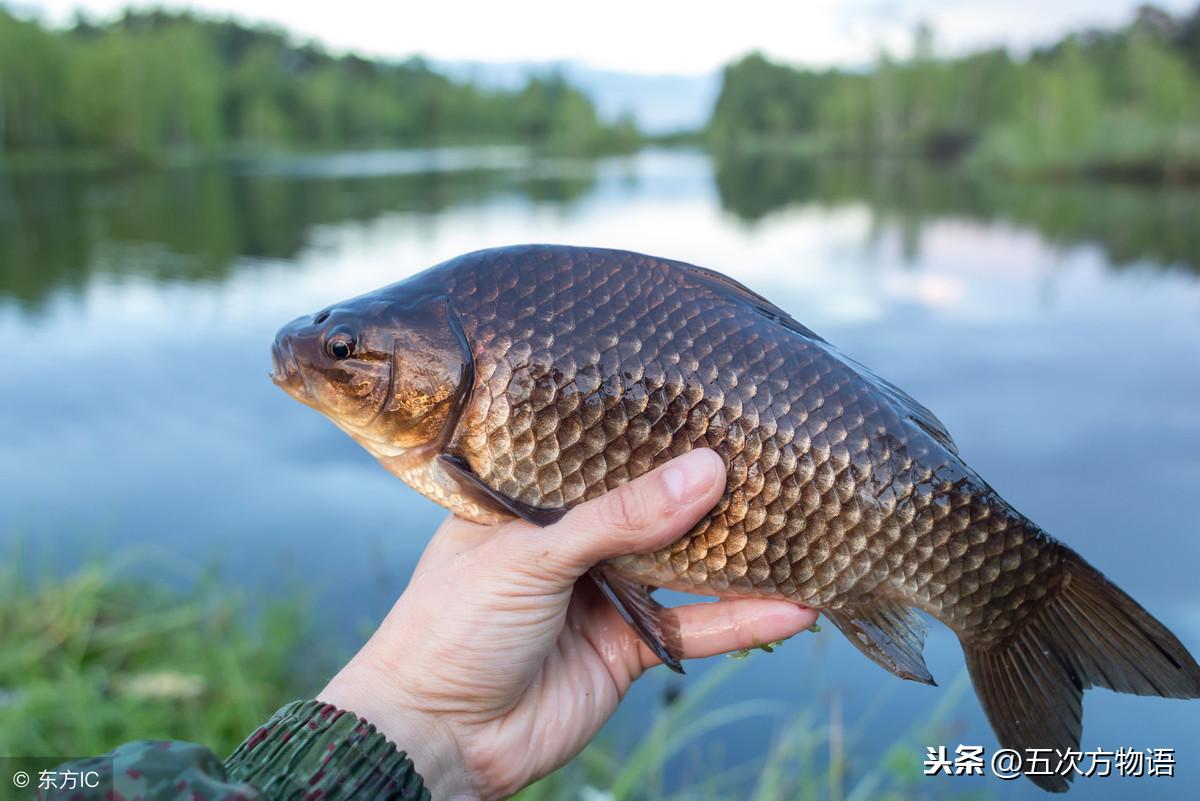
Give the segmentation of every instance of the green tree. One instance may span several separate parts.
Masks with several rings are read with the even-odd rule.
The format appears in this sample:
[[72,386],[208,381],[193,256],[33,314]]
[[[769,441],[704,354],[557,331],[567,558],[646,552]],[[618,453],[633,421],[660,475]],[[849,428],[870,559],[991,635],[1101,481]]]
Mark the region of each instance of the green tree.
[[209,148],[221,143],[220,116],[219,66],[203,38],[183,28],[152,35],[118,30],[97,38],[76,43],[70,52],[62,109],[74,140],[87,147],[109,149],[127,156],[152,157],[161,155],[165,149],[182,147]]
[[60,40],[33,24],[17,20],[0,8],[0,154],[10,150],[51,148],[65,144],[61,112],[58,101],[62,91],[65,73],[65,59]]
[[952,160],[964,155],[973,166],[1044,175],[1087,173],[1147,178],[1200,175],[1200,28],[1200,10],[1181,20],[1148,5],[1125,28],[1072,35],[1019,61],[996,49],[953,58],[937,57],[933,31],[924,25],[915,31],[913,56],[899,60],[883,52],[870,69],[819,72],[780,65],[756,53],[728,66],[708,130],[710,144],[719,152],[731,149],[778,150],[816,154],[900,155]]
[[500,142],[524,142],[551,149],[586,150],[629,148],[641,140],[628,119],[611,124],[601,120],[589,98],[559,76],[534,77],[521,91],[494,91],[450,80],[419,59],[397,62],[331,55],[313,44],[296,45],[280,30],[160,11],[128,12],[111,23],[96,25],[80,19],[72,29],[53,32],[0,11],[0,151],[76,147],[141,160],[157,160],[181,151],[204,152],[228,145],[261,149],[390,146]]

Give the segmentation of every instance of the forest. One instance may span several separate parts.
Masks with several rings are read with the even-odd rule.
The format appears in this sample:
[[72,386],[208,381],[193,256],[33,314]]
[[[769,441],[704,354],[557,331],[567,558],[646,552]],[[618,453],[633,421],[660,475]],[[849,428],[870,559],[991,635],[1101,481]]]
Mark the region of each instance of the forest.
[[[131,10],[102,25],[81,17],[68,29],[54,29],[15,17],[0,7],[0,157],[10,163],[34,153],[57,165],[71,154],[149,163],[242,152],[519,143],[550,152],[594,153],[630,151],[645,141],[630,118],[605,123],[590,97],[552,70],[532,75],[520,89],[500,90],[451,79],[420,58],[389,62],[329,53],[316,44],[296,42],[280,29],[188,14]],[[1038,177],[1097,176],[1135,181],[1200,182],[1200,8],[1180,17],[1145,5],[1126,26],[1117,29],[1080,31],[1021,57],[999,48],[952,57],[941,55],[933,29],[918,29],[911,58],[898,59],[884,53],[864,69],[810,69],[775,62],[753,53],[724,68],[721,91],[702,139],[722,162],[765,154],[792,156],[915,157]]]
[[1047,177],[1083,174],[1140,180],[1200,181],[1200,7],[1181,18],[1145,5],[1123,29],[1081,31],[1019,59],[1000,48],[952,58],[938,57],[934,32],[925,27],[918,32],[912,57],[901,61],[882,54],[868,70],[799,70],[754,53],[725,68],[722,89],[706,135],[717,154],[770,150],[825,156],[915,156]]
[[531,78],[516,91],[492,90],[449,79],[418,58],[397,62],[367,60],[353,55],[335,56],[312,44],[296,44],[282,30],[162,11],[128,11],[112,22],[98,25],[80,17],[70,29],[56,30],[12,16],[0,5],[0,155],[34,151],[99,153],[137,161],[233,150],[322,149],[386,146],[392,147],[520,142],[542,149],[593,152],[628,150],[639,142],[632,122],[602,123],[590,98],[551,71]]

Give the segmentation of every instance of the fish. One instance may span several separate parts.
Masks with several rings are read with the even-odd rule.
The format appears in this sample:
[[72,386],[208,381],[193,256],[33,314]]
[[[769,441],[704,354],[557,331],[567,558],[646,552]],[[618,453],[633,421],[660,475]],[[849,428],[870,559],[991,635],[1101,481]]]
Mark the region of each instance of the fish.
[[[1200,666],[1175,635],[1083,558],[1017,511],[965,462],[946,427],[929,409],[834,346],[761,295],[714,270],[628,251],[555,245],[519,245],[463,254],[389,286],[300,317],[281,328],[272,346],[275,384],[330,419],[405,483],[462,518],[487,525],[517,518],[545,527],[572,509],[696,447],[715,449],[727,467],[727,487],[713,510],[668,548],[611,559],[588,572],[633,629],[665,664],[682,673],[678,622],[650,594],[658,587],[729,598],[780,598],[821,611],[867,657],[901,678],[934,685],[923,658],[926,613],[952,630],[960,640],[974,688],[1002,748],[1079,750],[1083,691],[1095,686],[1143,696],[1200,697]],[[1065,791],[1072,776],[1028,775],[1046,791]]]

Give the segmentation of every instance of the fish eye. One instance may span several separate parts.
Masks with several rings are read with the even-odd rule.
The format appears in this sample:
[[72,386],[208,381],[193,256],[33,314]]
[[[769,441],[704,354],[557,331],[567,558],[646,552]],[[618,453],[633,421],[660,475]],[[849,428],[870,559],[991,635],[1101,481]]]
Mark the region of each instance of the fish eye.
[[335,360],[343,360],[349,358],[353,355],[356,343],[354,338],[350,335],[345,333],[337,333],[332,336],[326,341],[325,348],[329,357]]

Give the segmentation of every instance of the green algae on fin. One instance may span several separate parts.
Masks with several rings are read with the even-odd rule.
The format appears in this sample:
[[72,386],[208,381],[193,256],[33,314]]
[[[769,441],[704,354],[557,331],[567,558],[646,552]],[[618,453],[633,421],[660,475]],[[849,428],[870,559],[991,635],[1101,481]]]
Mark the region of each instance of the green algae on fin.
[[753,650],[760,650],[766,653],[772,653],[783,644],[786,638],[762,644],[757,644],[751,647],[741,649],[725,654],[729,658],[739,660],[747,658]]

